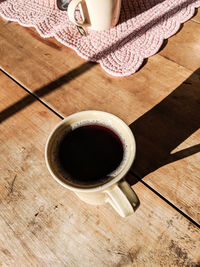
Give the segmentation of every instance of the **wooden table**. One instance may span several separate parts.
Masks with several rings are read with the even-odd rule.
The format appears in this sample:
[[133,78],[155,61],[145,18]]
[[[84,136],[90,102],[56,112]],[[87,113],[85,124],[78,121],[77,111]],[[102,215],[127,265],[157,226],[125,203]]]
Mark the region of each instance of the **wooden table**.
[[[200,266],[200,146],[199,142],[200,138],[200,17],[199,12],[193,19],[186,23],[180,31],[166,42],[161,51],[147,60],[142,68],[135,74],[125,78],[114,78],[105,73],[98,64],[90,63],[83,60],[73,51],[65,47],[52,38],[42,39],[34,29],[20,26],[0,19],[0,111],[0,168],[1,172],[0,193],[0,266],[156,266]],[[47,170],[44,160],[44,148],[47,137],[55,125],[64,117],[75,112],[90,109],[104,110],[120,117],[130,126],[136,138],[137,156],[130,173],[127,178],[140,200],[140,205],[133,216],[122,218],[108,205],[92,206],[82,202],[72,193],[55,182]]]

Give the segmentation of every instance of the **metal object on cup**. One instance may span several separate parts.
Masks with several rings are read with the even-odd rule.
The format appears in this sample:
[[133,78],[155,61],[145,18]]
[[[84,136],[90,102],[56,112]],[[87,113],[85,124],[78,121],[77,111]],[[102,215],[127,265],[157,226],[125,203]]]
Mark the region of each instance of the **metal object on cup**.
[[[70,2],[70,0],[56,0],[56,2],[58,9],[62,11],[66,11],[68,10],[68,6]],[[77,26],[77,29],[79,33],[83,36],[86,36],[87,34],[84,28],[80,26]]]
[[56,1],[58,9],[63,11],[67,11],[68,7],[68,6],[70,2],[69,0],[58,0]]

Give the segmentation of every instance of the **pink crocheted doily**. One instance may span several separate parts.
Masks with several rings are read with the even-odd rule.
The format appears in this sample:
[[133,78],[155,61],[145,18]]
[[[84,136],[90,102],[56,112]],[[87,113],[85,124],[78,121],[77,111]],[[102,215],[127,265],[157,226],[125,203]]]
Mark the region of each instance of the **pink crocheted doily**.
[[69,20],[66,12],[59,11],[56,6],[56,0],[0,0],[0,15],[8,20],[15,21],[24,26],[32,26],[36,28],[39,34],[43,37],[54,37],[63,44],[73,49],[82,57],[87,60],[100,63],[103,69],[110,74],[116,76],[127,76],[137,71],[141,65],[144,59],[156,53],[162,45],[164,39],[168,38],[177,32],[181,24],[191,18],[195,12],[195,8],[200,7],[200,0],[122,0],[121,15],[117,26],[110,30],[102,31],[97,31],[89,30],[89,34],[86,37],[79,34],[76,27]]

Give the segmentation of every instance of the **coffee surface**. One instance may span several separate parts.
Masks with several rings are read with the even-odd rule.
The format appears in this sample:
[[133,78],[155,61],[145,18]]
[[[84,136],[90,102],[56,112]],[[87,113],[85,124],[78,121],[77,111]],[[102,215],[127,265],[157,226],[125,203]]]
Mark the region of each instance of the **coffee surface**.
[[114,131],[109,128],[99,125],[86,125],[75,129],[69,132],[65,135],[60,143],[58,151],[58,158],[60,165],[62,169],[65,173],[70,175],[70,178],[73,183],[81,185],[91,185],[89,186],[105,183],[109,178],[108,174],[115,170],[120,164],[123,158],[123,145],[118,135]]

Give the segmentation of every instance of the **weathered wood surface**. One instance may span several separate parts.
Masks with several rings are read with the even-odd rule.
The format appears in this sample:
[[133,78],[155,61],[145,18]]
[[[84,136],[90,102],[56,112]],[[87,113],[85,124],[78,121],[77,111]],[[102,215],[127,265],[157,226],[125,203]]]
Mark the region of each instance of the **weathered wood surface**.
[[0,166],[1,170],[0,191],[0,265],[5,266],[111,266],[198,266],[200,262],[200,233],[196,226],[186,219],[153,193],[140,182],[136,183],[133,187],[137,194],[141,203],[134,215],[124,219],[117,215],[109,205],[97,206],[88,205],[82,202],[72,193],[55,182],[48,172],[44,160],[44,146],[49,133],[60,120],[57,116],[18,86],[5,75],[0,72],[0,113],[1,119],[4,110],[26,97],[26,105],[19,111],[15,109],[12,115],[0,124]]
[[[72,50],[65,47],[52,39],[42,39],[32,28],[24,28],[16,24],[0,20],[0,53],[1,57],[0,66],[15,79],[46,102],[51,107],[64,116],[81,110],[94,109],[107,111],[117,115],[130,124],[136,137],[137,147],[137,157],[132,171],[180,209],[198,222],[200,222],[199,208],[200,183],[199,146],[200,134],[198,130],[200,123],[200,108],[199,104],[200,72],[197,68],[196,72],[191,71],[199,65],[200,39],[194,32],[199,32],[200,25],[193,22],[187,22],[182,30],[175,36],[170,39],[171,45],[171,50],[166,47],[160,54],[165,53],[165,57],[157,54],[150,58],[144,67],[135,74],[125,78],[113,78],[108,75],[96,64],[86,62],[78,57]],[[184,46],[187,51],[185,58],[184,67],[179,65],[177,48],[183,39],[182,32],[189,35]],[[187,45],[189,41],[193,58],[189,67],[185,66],[190,63]],[[27,99],[20,104],[15,104],[15,108],[20,110]],[[5,118],[12,115],[12,109],[9,109]]]
[[193,21],[189,21],[183,25],[181,29],[176,35],[171,38],[169,38],[165,47],[164,48],[159,54],[169,59],[190,70],[195,71],[199,68],[200,64],[200,41],[199,37],[200,33],[200,24]]

